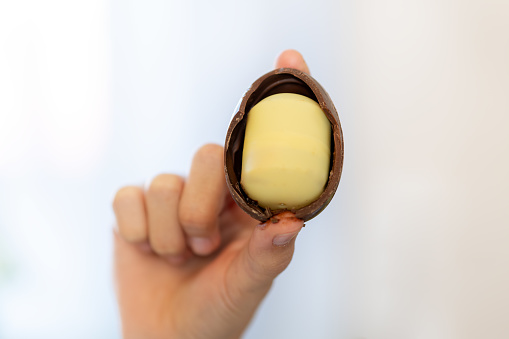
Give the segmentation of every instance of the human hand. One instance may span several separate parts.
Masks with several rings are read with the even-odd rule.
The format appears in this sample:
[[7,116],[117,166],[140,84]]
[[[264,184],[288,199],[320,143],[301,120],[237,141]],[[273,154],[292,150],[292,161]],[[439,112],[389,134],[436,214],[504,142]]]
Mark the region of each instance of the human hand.
[[[274,278],[286,268],[293,255],[295,238],[304,224],[289,212],[277,223],[268,222],[260,225],[246,214],[235,204],[228,191],[223,170],[223,147],[209,144],[202,147],[196,152],[187,180],[172,174],[163,174],[156,177],[146,191],[139,187],[131,186],[120,189],[116,194],[113,205],[117,220],[117,227],[114,238],[115,244],[115,267],[116,287],[124,338],[144,339],[159,338],[239,338],[247,326],[260,302],[269,290]],[[307,66],[299,52],[288,50],[279,55],[275,68],[286,67],[296,68],[309,73]]]

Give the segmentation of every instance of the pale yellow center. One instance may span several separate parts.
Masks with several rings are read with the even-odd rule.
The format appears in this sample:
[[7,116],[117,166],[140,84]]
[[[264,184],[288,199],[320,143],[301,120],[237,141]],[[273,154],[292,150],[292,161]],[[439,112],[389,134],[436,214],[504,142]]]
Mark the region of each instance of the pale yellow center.
[[323,191],[329,176],[331,126],[317,102],[307,97],[291,93],[282,93],[270,96],[260,101],[248,112],[242,162],[241,185],[250,198],[257,201],[260,206],[272,209],[296,209],[307,205],[318,198]]

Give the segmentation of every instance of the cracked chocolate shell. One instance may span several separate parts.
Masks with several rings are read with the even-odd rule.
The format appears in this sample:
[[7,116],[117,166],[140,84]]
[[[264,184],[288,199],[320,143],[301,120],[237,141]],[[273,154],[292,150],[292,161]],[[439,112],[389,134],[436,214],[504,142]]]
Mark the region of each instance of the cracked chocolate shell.
[[298,70],[289,68],[280,68],[266,74],[255,81],[245,94],[235,110],[227,132],[224,150],[224,167],[227,185],[233,198],[238,205],[253,218],[263,222],[278,214],[289,209],[279,209],[275,210],[266,208],[260,206],[244,192],[240,183],[241,179],[242,157],[247,117],[251,108],[263,99],[271,95],[281,93],[294,93],[306,96],[318,103],[331,125],[331,155],[328,180],[323,191],[317,199],[304,207],[288,210],[296,214],[297,218],[307,221],[319,214],[329,203],[333,197],[338,187],[342,171],[344,148],[342,131],[337,111],[328,94],[318,82],[308,74]]

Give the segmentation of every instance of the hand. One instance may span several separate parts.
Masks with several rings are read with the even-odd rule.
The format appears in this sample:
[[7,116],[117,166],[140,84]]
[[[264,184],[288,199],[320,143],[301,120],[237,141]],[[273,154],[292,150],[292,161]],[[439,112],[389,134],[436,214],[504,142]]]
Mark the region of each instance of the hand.
[[[304,224],[287,211],[288,218],[284,218],[279,222],[259,225],[239,208],[232,199],[227,189],[223,169],[223,147],[216,145],[205,145],[195,154],[190,172],[187,180],[173,174],[163,174],[156,177],[145,192],[141,187],[124,187],[117,192],[113,205],[117,220],[117,228],[115,234],[115,265],[116,287],[124,337],[138,339],[165,338],[237,338],[241,336],[259,304],[268,291],[274,278],[286,268],[293,255],[295,238]],[[276,67],[290,67],[309,72],[301,55],[297,51],[289,50],[282,53],[276,61]]]

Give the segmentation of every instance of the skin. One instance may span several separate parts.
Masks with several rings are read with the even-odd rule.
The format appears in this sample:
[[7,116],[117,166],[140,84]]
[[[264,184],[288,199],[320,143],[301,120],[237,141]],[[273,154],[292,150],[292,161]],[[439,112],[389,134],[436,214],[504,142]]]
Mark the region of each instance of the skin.
[[[240,337],[249,323],[260,303],[269,290],[273,281],[290,263],[294,250],[295,238],[304,224],[287,211],[277,223],[268,222],[260,225],[246,214],[234,203],[227,189],[223,171],[223,147],[207,143],[196,152],[189,174],[186,179],[173,174],[162,174],[156,177],[146,190],[136,186],[123,187],[117,192],[113,204],[117,222],[114,234],[116,291],[122,323],[123,336],[128,339],[185,338],[227,339]],[[286,67],[296,68],[309,73],[309,69],[301,55],[296,50],[286,50],[277,57],[275,68]]]

